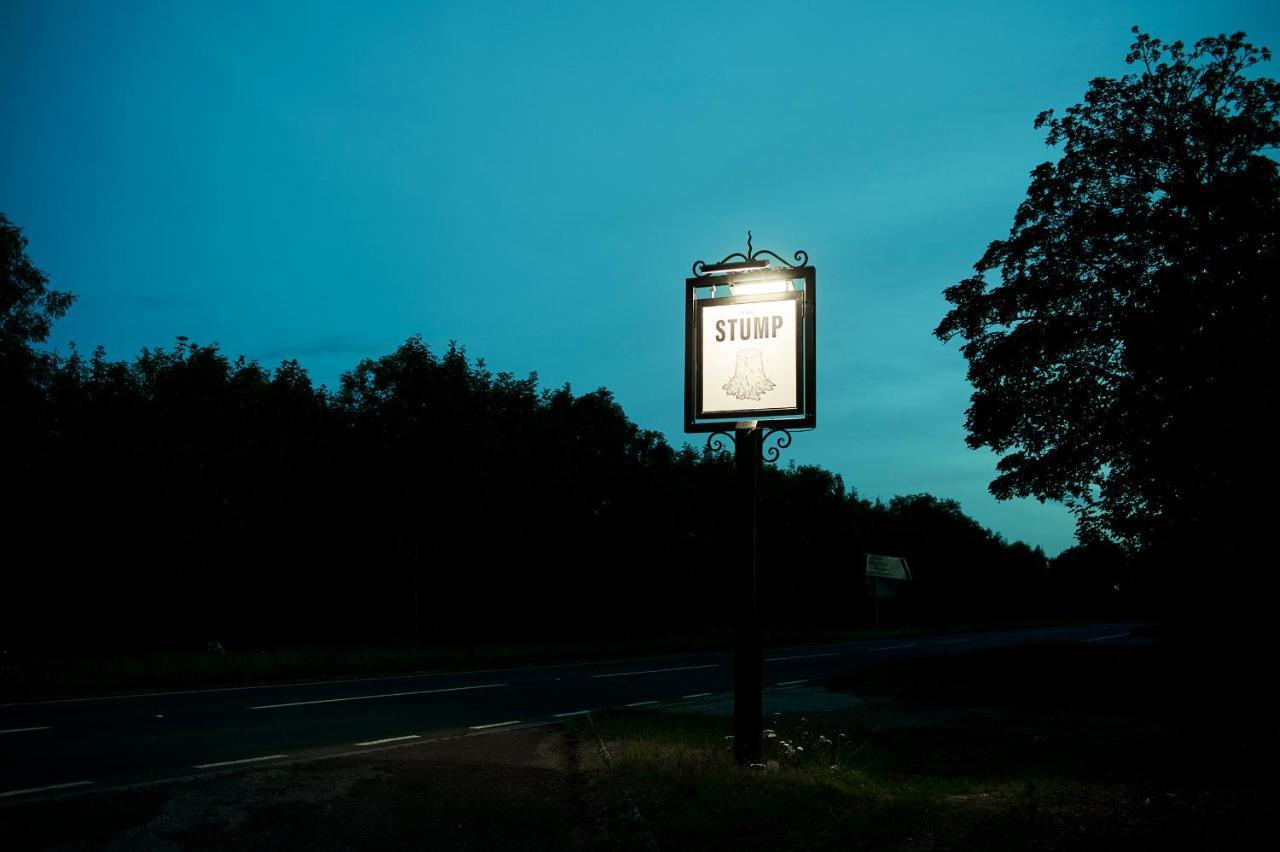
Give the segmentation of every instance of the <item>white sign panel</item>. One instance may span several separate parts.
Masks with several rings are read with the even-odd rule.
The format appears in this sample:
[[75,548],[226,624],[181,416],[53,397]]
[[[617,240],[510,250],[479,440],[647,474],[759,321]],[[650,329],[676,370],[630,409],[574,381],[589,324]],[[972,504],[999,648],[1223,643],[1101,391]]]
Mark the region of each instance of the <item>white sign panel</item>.
[[796,292],[738,300],[710,300],[700,307],[700,335],[699,416],[708,417],[795,411],[800,405],[800,303]]

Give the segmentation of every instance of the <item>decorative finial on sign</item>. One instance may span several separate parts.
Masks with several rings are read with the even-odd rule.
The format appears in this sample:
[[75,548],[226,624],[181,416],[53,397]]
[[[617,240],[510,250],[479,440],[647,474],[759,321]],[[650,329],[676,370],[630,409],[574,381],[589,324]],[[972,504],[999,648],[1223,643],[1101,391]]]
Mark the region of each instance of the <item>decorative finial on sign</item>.
[[788,261],[768,249],[754,250],[752,231],[748,230],[747,253],[732,253],[715,264],[707,264],[701,260],[695,261],[692,271],[695,277],[704,277],[710,274],[730,272],[734,273],[767,268],[770,262],[763,256],[773,257],[787,268],[796,269],[808,265],[808,254],[802,250],[795,252],[794,256],[795,262]]

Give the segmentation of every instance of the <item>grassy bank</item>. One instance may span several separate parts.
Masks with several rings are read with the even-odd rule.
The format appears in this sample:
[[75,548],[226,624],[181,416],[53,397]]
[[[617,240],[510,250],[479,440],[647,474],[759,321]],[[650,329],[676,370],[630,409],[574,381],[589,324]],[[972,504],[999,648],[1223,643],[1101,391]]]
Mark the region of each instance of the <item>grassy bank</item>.
[[90,650],[80,653],[38,653],[0,655],[0,698],[15,700],[159,689],[209,687],[294,680],[401,674],[419,671],[494,668],[676,650],[698,650],[726,647],[732,639],[728,632],[711,630],[660,639],[624,639],[583,642],[411,642],[355,643],[299,643],[258,646],[224,646],[216,642],[202,647],[155,650]]
[[[53,653],[0,651],[0,701],[97,694],[154,689],[168,689],[404,673],[429,670],[465,670],[620,657],[725,649],[732,647],[732,631],[721,627],[657,635],[572,641],[298,643],[255,646],[213,643],[200,647],[157,650],[89,647],[82,651]],[[774,646],[984,630],[1000,627],[1053,626],[1083,621],[1059,619],[1029,622],[900,627],[879,630],[790,627],[775,628],[768,639]]]
[[[1277,812],[1272,764],[1276,752],[1275,717],[1242,715],[1219,694],[1188,702],[1185,682],[1151,649],[1078,645],[1019,648],[932,660],[901,661],[861,671],[832,686],[855,693],[860,704],[837,712],[768,714],[763,763],[748,769],[732,764],[728,718],[669,713],[611,713],[596,722],[613,760],[598,787],[606,812],[622,816],[615,836],[641,846],[650,834],[661,849],[915,849],[1252,848],[1275,833]],[[625,826],[629,804],[640,813],[641,822]]]

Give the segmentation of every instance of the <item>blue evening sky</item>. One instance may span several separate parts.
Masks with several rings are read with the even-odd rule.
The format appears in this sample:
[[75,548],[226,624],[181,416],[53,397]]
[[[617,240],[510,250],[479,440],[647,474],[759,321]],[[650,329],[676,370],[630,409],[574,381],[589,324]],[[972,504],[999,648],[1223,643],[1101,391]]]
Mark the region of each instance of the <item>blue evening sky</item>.
[[897,3],[603,2],[65,2],[0,0],[0,209],[26,231],[31,256],[57,286],[81,296],[50,341],[60,351],[103,343],[116,359],[184,335],[272,365],[294,356],[329,387],[361,358],[385,354],[418,331],[438,351],[454,338],[496,370],[539,373],[544,386],[609,387],[633,419],[681,444],[682,285],[691,263],[742,250],[750,228],[756,245],[786,255],[805,248],[820,277],[819,429],[798,436],[784,459],[830,467],[866,497],[923,492],[954,498],[982,524],[1055,553],[1073,542],[1073,522],[1061,505],[995,501],[986,491],[996,457],[964,447],[962,421],[969,393],[961,354],[930,335],[946,309],[941,290],[967,274],[989,240],[1005,235],[1034,165],[1053,156],[1031,124],[1037,112],[1078,102],[1092,76],[1121,74],[1132,23],[1168,41],[1244,29],[1255,43],[1280,48],[1274,2]]

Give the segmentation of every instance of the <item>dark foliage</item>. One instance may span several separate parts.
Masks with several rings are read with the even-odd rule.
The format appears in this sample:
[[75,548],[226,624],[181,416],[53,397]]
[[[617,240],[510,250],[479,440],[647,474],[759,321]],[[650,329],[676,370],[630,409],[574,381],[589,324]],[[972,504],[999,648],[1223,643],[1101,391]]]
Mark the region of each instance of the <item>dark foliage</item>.
[[57,361],[33,346],[46,340],[53,322],[64,314],[75,300],[70,293],[47,289],[48,277],[32,263],[26,253],[27,241],[21,230],[0,212],[0,445],[4,451],[0,480],[4,491],[11,495],[21,494],[18,485],[40,476],[38,448],[47,429],[45,400],[42,389]]
[[1118,79],[1095,78],[1081,102],[1058,118],[1049,110],[1035,120],[1063,157],[1036,167],[1008,238],[991,243],[970,277],[945,291],[953,307],[935,332],[945,340],[961,336],[974,392],[966,423],[971,447],[988,446],[1002,455],[991,491],[999,497],[1028,496],[1067,501],[1077,513],[1083,540],[1110,539],[1142,552],[1176,610],[1187,611],[1207,566],[1217,565],[1238,578],[1262,576],[1271,501],[1258,498],[1274,489],[1278,452],[1274,433],[1277,411],[1275,290],[1280,277],[1280,175],[1274,153],[1280,141],[1280,85],[1249,70],[1270,53],[1245,41],[1243,32],[1203,39],[1188,50],[1181,42],[1166,43],[1138,34],[1127,59],[1137,72]]
[[[608,391],[540,390],[535,375],[494,374],[453,343],[440,355],[414,337],[390,354],[358,364],[332,393],[314,386],[299,363],[287,360],[272,371],[180,337],[171,349],[145,349],[131,362],[112,361],[102,352],[46,360],[41,372],[25,374],[33,394],[22,406],[40,422],[23,443],[5,445],[11,507],[6,515],[2,647],[100,644],[105,646],[304,639],[613,637],[728,623],[732,462],[729,455],[669,446],[659,434],[632,424]],[[905,555],[919,578],[889,613],[894,622],[1040,615],[1052,611],[1044,553],[1004,541],[965,516],[954,502],[921,495],[870,504],[821,467],[766,468],[764,541],[769,615],[774,624],[853,627],[868,621],[862,558],[867,551]]]

